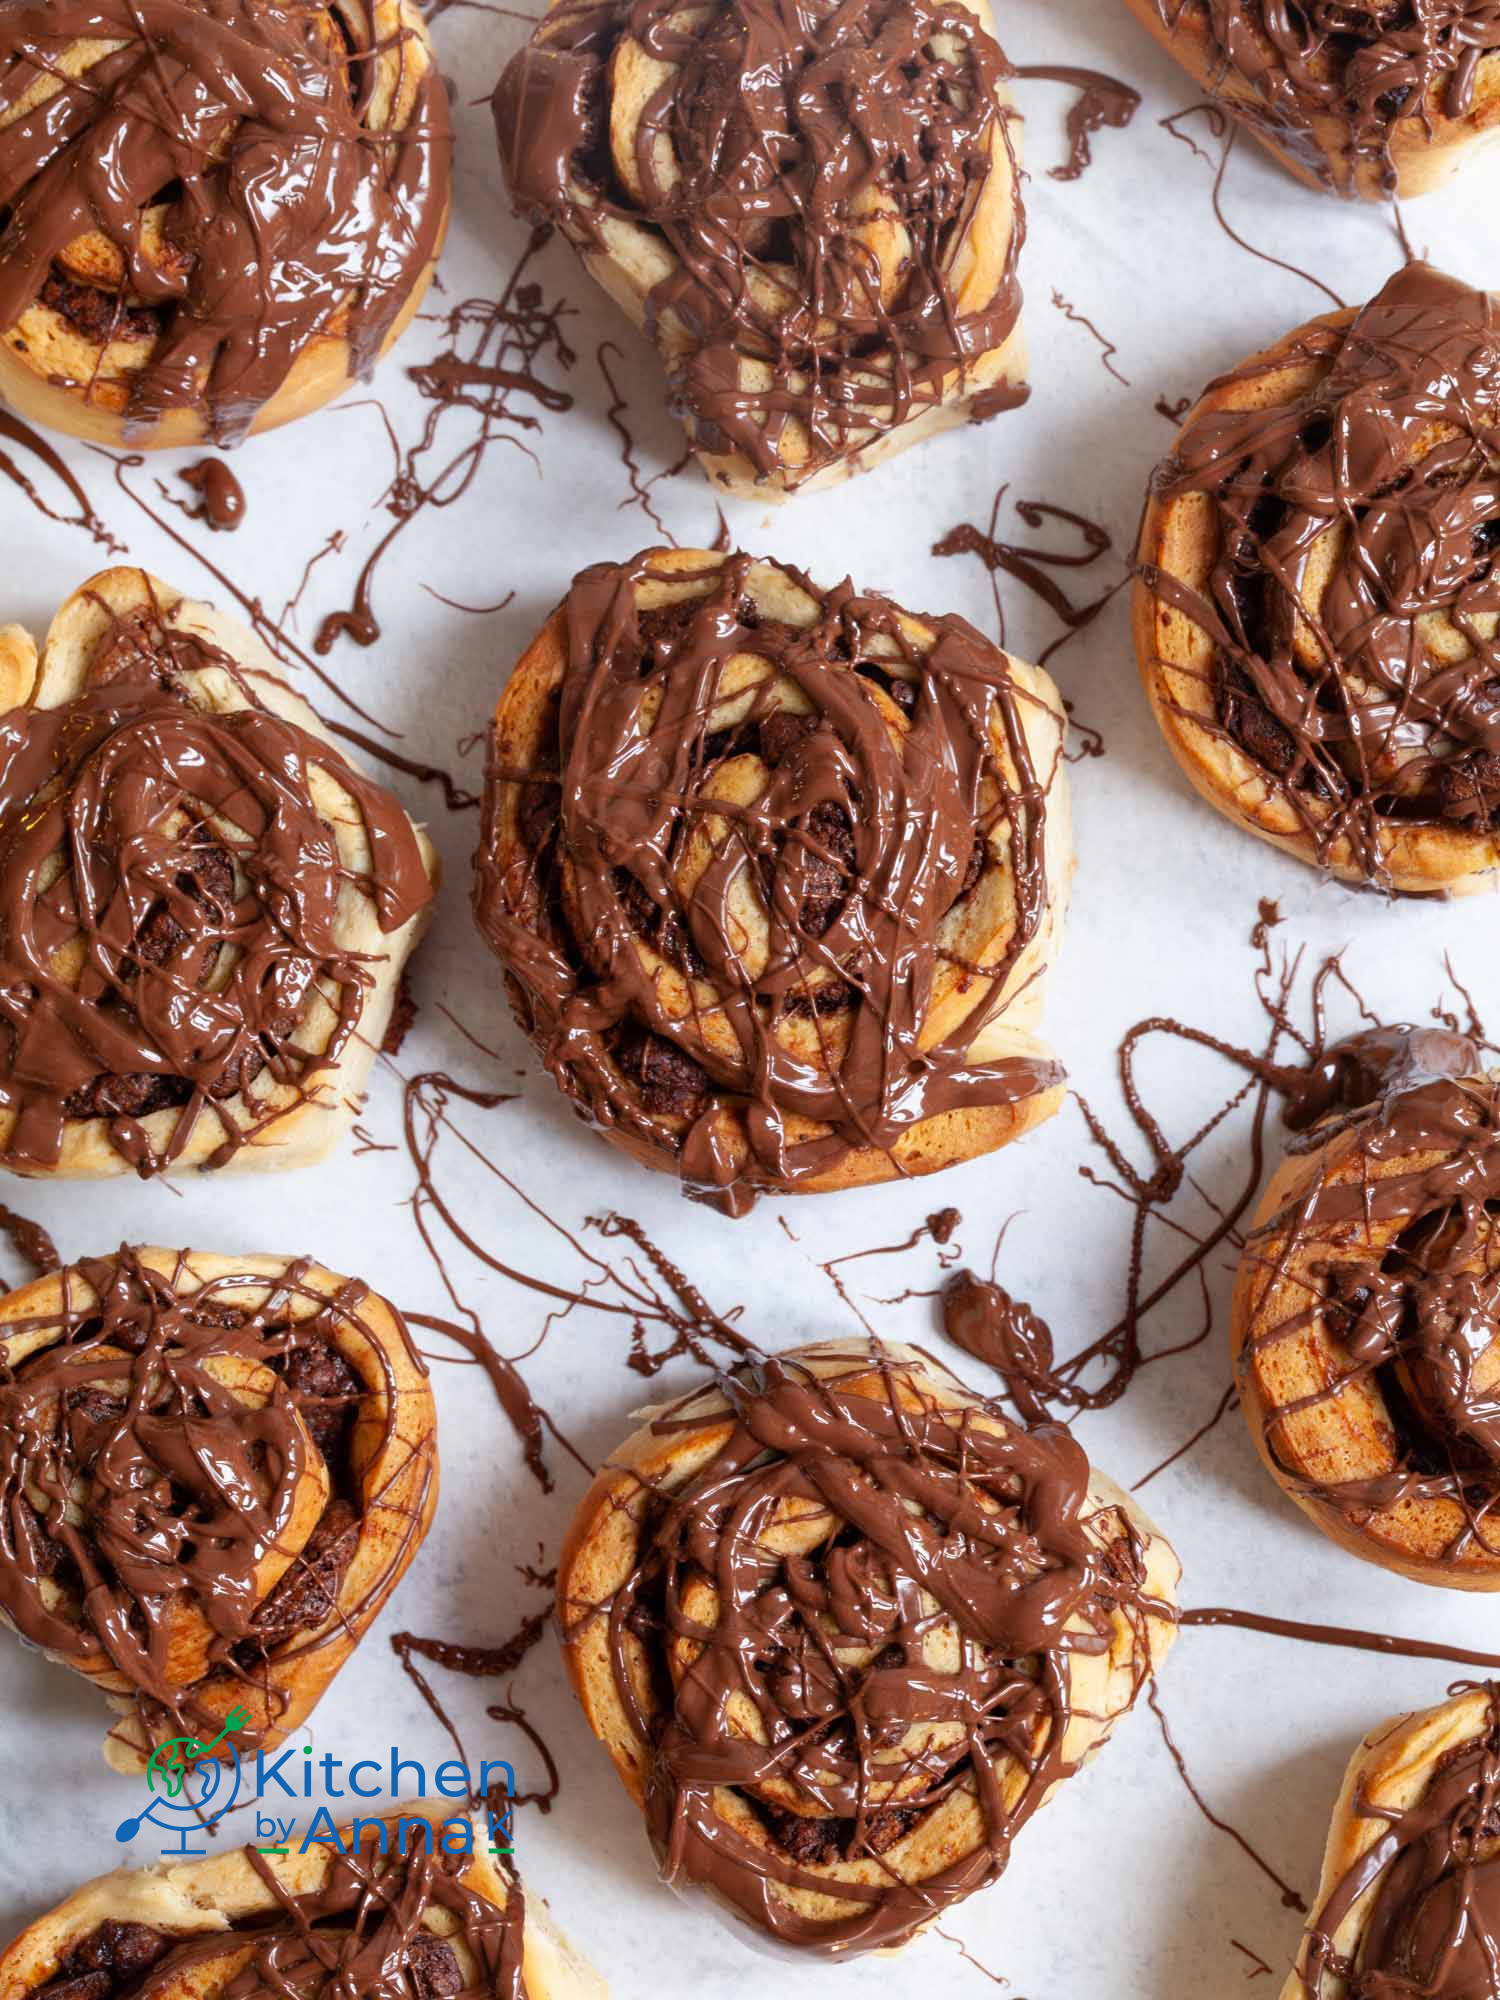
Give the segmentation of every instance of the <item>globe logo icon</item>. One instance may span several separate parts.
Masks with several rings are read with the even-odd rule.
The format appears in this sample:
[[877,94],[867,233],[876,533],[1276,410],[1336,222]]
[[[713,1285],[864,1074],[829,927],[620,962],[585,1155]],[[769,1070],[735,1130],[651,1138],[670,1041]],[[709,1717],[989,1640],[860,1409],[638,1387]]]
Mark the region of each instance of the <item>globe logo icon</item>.
[[207,1849],[187,1845],[189,1833],[205,1833],[237,1803],[243,1783],[238,1750],[229,1738],[248,1721],[242,1708],[231,1709],[218,1735],[206,1744],[191,1736],[166,1739],[151,1751],[145,1775],[152,1797],[143,1812],[122,1822],[115,1832],[118,1843],[132,1840],[149,1822],[178,1842],[176,1846],[163,1846],[164,1857],[203,1856]]

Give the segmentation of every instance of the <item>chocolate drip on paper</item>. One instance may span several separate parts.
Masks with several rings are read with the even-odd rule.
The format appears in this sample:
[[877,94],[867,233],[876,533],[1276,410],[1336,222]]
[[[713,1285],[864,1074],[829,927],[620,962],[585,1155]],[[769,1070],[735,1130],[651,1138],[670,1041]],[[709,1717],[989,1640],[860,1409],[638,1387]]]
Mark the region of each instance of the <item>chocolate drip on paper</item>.
[[[144,1175],[169,1169],[210,1104],[224,1131],[210,1164],[219,1165],[285,1114],[246,1095],[263,1072],[305,1095],[358,1029],[370,981],[369,962],[337,941],[338,901],[349,879],[311,777],[321,771],[350,796],[364,826],[372,859],[361,889],[375,900],[381,930],[394,934],[431,900],[432,889],[412,825],[394,799],[303,728],[260,707],[232,659],[201,637],[172,627],[149,605],[105,635],[89,664],[83,692],[56,708],[14,708],[0,723],[0,1106],[9,1117],[3,1159],[25,1169],[55,1166],[70,1122],[98,1120],[109,1144]],[[224,714],[209,708],[185,677],[207,671],[230,675],[250,705]],[[334,1015],[325,1052],[306,1053],[297,1038],[314,1006]],[[141,1120],[165,1108],[177,1112],[165,1141],[153,1140]]]
[[201,496],[197,515],[214,532],[234,532],[242,525],[246,510],[245,494],[236,476],[221,459],[207,457],[182,470],[177,476]]
[[[1391,141],[1404,124],[1430,130],[1433,117],[1463,120],[1474,107],[1479,70],[1500,44],[1500,0],[1156,0],[1161,19],[1169,34],[1207,38],[1213,56],[1211,86],[1217,93],[1233,78],[1251,86],[1255,99],[1225,93],[1219,100],[1250,128],[1293,155],[1299,164],[1338,192],[1351,194],[1357,168],[1369,166],[1389,191],[1397,186]],[[1319,124],[1334,120],[1336,151]]]
[[1067,162],[1049,169],[1050,177],[1062,181],[1078,180],[1092,162],[1091,137],[1105,127],[1127,129],[1141,103],[1140,93],[1131,85],[1100,71],[1073,66],[1029,65],[1015,67],[1014,74],[1020,80],[1052,81],[1069,86],[1080,94],[1068,111],[1066,121],[1070,152]]
[[[1424,2000],[1491,2000],[1500,1990],[1500,1712],[1500,1686],[1490,1682],[1483,1730],[1437,1763],[1421,1795],[1407,1810],[1378,1806],[1358,1792],[1351,1805],[1356,1818],[1378,1819],[1381,1833],[1369,1853],[1347,1871],[1312,1918],[1296,1978],[1309,2000],[1328,2000],[1335,1988],[1352,2000],[1393,2000],[1409,1994]],[[1336,1950],[1332,1940],[1361,1897],[1371,1896],[1360,1917],[1356,1963]]]
[[[116,540],[94,508],[84,488],[54,446],[9,411],[0,408],[0,474],[4,475],[46,519],[84,528],[96,543],[112,553],[123,553],[123,545]],[[33,457],[60,481],[79,509],[75,516],[60,514],[40,495],[32,478],[4,446],[13,446]]]
[[[11,0],[0,10],[0,117],[8,116],[0,158],[0,328],[11,329],[39,302],[95,347],[123,340],[146,349],[126,370],[128,426],[146,431],[171,409],[200,409],[216,445],[237,443],[316,337],[347,339],[351,376],[366,373],[436,248],[446,208],[451,144],[446,96],[434,65],[425,63],[405,129],[387,130],[374,111],[379,64],[391,58],[391,41],[371,41],[366,8],[295,0],[50,0],[44,9]],[[398,89],[421,58],[409,29],[394,38]],[[73,75],[79,45],[94,45],[93,61]],[[50,87],[38,104],[20,109],[41,84]],[[92,380],[74,385],[85,401],[95,392]]]
[[0,1224],[17,1255],[30,1265],[32,1276],[40,1277],[62,1268],[62,1261],[51,1236],[40,1224],[4,1206],[0,1206]]
[[[938,643],[918,654],[889,601],[781,574],[819,602],[818,621],[806,630],[761,614],[752,589],[752,559],[741,555],[682,579],[700,587],[685,601],[642,613],[636,593],[654,575],[649,557],[583,571],[566,600],[566,659],[553,732],[532,769],[508,770],[493,739],[474,901],[480,929],[507,966],[516,1012],[561,1088],[596,1122],[628,1133],[677,1165],[685,1185],[741,1214],[759,1186],[787,1186],[833,1168],[855,1148],[891,1148],[914,1123],[952,1107],[1012,1104],[1059,1081],[1055,1063],[1023,1057],[971,1062],[967,1053],[1047,911],[1044,823],[1053,773],[1034,769],[1007,660],[958,617],[926,619]],[[1016,914],[991,963],[973,965],[944,943],[943,920],[990,870],[1006,867]],[[932,992],[951,973],[989,981],[958,1026],[924,1047],[920,1041]],[[711,731],[714,705],[732,700],[746,654],[765,664],[733,724]],[[737,908],[752,881],[768,928],[763,963],[752,954]],[[765,774],[755,800],[724,805],[747,766]],[[664,998],[673,969],[695,998],[675,1007]],[[681,872],[701,842],[703,867],[690,887]],[[824,1136],[797,1136],[794,1118],[827,1126]]]
[[[1000,91],[1010,69],[975,14],[952,0],[873,0],[799,7],[786,0],[712,0],[702,18],[665,0],[562,0],[508,66],[493,99],[501,155],[517,208],[557,223],[586,255],[606,251],[621,221],[644,227],[671,267],[649,283],[645,324],[661,342],[674,396],[698,450],[742,453],[762,477],[784,469],[796,483],[938,401],[951,378],[1008,341],[1021,313],[1016,267],[1025,227],[1018,198],[989,296],[960,312],[955,271],[965,256],[990,254],[975,218],[1000,145],[1014,158]],[[790,465],[780,449],[793,422],[807,456]],[[1026,393],[1015,387],[990,407],[1013,407]],[[627,129],[635,90],[644,94],[635,129]]]
[[[560,1602],[566,1644],[605,1620],[614,1686],[635,1729],[652,1743],[644,1803],[666,1877],[702,1884],[780,1941],[840,1956],[891,1947],[1004,1870],[1013,1840],[1068,1766],[1061,1746],[1070,1711],[1070,1658],[1107,1649],[1118,1610],[1140,1630],[1140,1553],[1128,1522],[1087,1512],[1088,1460],[1063,1427],[1013,1428],[990,1407],[944,1408],[924,1392],[910,1368],[876,1346],[822,1379],[791,1357],[744,1365],[717,1383],[729,1406],[728,1434],[683,1486],[649,1495],[630,1574],[604,1603]],[[906,1879],[903,1844],[929,1809],[959,1790],[972,1791],[978,1808],[977,1838],[924,1880]],[[804,1915],[776,1894],[778,1887],[811,1891],[857,1906],[850,1915]],[[641,1649],[668,1678],[655,1722],[642,1708]],[[657,1414],[661,1438],[698,1429],[691,1398]],[[721,1810],[715,1792],[727,1786],[753,1814],[765,1837],[752,1837]],[[1006,1754],[1020,1760],[1020,1791],[1003,1791],[991,1761]],[[824,1863],[874,1859],[864,1878],[818,1872]],[[869,1386],[872,1370],[889,1382],[889,1396]]]
[[[197,1281],[184,1258],[165,1276],[127,1250],[65,1270],[60,1310],[7,1324],[9,1341],[40,1339],[14,1362],[0,1362],[0,1606],[21,1637],[79,1666],[134,1703],[145,1744],[173,1735],[218,1736],[225,1710],[200,1699],[200,1684],[225,1677],[265,1700],[266,1721],[238,1731],[238,1747],[255,1748],[286,1703],[267,1667],[343,1636],[341,1620],[320,1638],[355,1552],[363,1505],[351,1438],[355,1418],[378,1425],[382,1445],[393,1435],[398,1403],[390,1361],[359,1318],[367,1288],[350,1280],[331,1301],[306,1286],[307,1263],[294,1262],[272,1280],[250,1273]],[[395,1533],[387,1567],[362,1584],[361,1605],[379,1595],[418,1526],[419,1504],[404,1536]],[[384,1390],[385,1416],[363,1416],[374,1397],[338,1338],[370,1359]],[[321,1469],[326,1476],[323,1509],[309,1527],[304,1514],[306,1484]],[[280,1553],[292,1559],[269,1587],[259,1571]]]
[[1382,881],[1381,831],[1403,824],[1482,832],[1495,827],[1500,798],[1500,321],[1492,299],[1417,263],[1400,271],[1346,329],[1310,330],[1302,345],[1223,379],[1234,384],[1304,361],[1317,370],[1313,385],[1258,409],[1199,414],[1153,480],[1160,500],[1206,499],[1217,527],[1212,569],[1203,590],[1152,564],[1141,569],[1146,588],[1205,632],[1214,645],[1214,729],[1250,761],[1267,786],[1290,806],[1325,860],[1340,841],[1369,880]]

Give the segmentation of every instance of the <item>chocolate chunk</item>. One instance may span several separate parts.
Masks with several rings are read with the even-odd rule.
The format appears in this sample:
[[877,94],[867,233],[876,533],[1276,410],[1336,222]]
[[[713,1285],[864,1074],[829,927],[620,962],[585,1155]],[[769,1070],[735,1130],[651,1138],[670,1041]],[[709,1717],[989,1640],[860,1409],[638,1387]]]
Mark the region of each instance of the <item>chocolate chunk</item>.
[[[217,921],[214,930],[231,925],[234,913],[234,873],[232,859],[207,828],[197,827],[187,843],[192,851],[191,867],[176,876],[177,890],[203,906]],[[133,948],[136,959],[149,966],[160,966],[189,942],[190,935],[165,904],[151,911],[137,934]]]
[[350,1419],[362,1393],[361,1380],[330,1340],[316,1337],[290,1350],[281,1371],[309,1434],[326,1460],[335,1461],[341,1453]]
[[137,1980],[171,1948],[172,1938],[152,1926],[109,1919],[80,1942],[60,1965],[58,1976],[41,1988],[52,2000],[100,2000]]
[[856,1853],[883,1854],[904,1837],[920,1815],[916,1809],[892,1806],[865,1814],[862,1830],[854,1818],[812,1817],[762,1803],[758,1809],[776,1840],[793,1860],[805,1866],[817,1866],[852,1858]]
[[150,308],[129,305],[117,294],[75,280],[54,269],[43,283],[39,299],[91,343],[100,346],[112,341],[154,341],[161,328],[156,315]]
[[24,1540],[30,1568],[40,1577],[55,1578],[71,1561],[63,1544],[52,1535],[40,1513],[24,1500],[18,1500],[14,1517],[20,1537]]
[[398,1054],[417,1017],[417,1005],[411,993],[408,973],[403,970],[398,984],[397,995],[381,1046],[382,1053],[393,1057]]
[[852,828],[847,812],[841,807],[825,801],[814,808],[807,818],[804,831],[822,852],[815,852],[811,846],[805,846],[804,880],[806,885],[800,916],[801,929],[810,937],[822,937],[832,925],[845,898],[854,866],[855,854]]
[[419,2000],[445,2000],[462,1991],[464,1982],[459,1963],[450,1945],[428,1932],[418,1931],[406,1947],[406,1971]]
[[1297,756],[1295,739],[1252,692],[1242,673],[1236,668],[1221,689],[1221,713],[1226,728],[1254,760],[1277,775],[1285,776],[1291,772]]
[[979,880],[988,854],[988,846],[982,832],[975,836],[964,878],[959,891],[960,896],[967,895]]
[[284,1574],[255,1615],[253,1635],[235,1648],[235,1658],[246,1668],[292,1634],[322,1624],[336,1609],[339,1588],[357,1548],[359,1517],[349,1502],[334,1498],[313,1530],[303,1551]]
[[615,1055],[619,1069],[637,1085],[646,1112],[656,1116],[689,1116],[695,1113],[710,1084],[705,1070],[690,1056],[663,1037],[646,1031],[628,1030]]
[[779,709],[763,721],[759,728],[760,753],[766,763],[773,765],[779,763],[795,745],[817,729],[820,725],[817,716],[796,714]]
[[1437,789],[1443,817],[1473,821],[1488,821],[1500,806],[1500,752],[1476,752],[1443,768],[1437,775]]

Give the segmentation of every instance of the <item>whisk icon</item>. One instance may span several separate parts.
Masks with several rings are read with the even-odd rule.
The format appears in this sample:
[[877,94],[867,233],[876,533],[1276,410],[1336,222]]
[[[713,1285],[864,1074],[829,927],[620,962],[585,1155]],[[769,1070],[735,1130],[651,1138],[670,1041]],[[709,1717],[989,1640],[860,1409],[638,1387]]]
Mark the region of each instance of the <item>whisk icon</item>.
[[163,1856],[180,1857],[206,1854],[206,1848],[187,1846],[189,1830],[206,1831],[236,1803],[243,1782],[238,1752],[230,1737],[249,1720],[243,1708],[232,1707],[217,1735],[206,1744],[191,1736],[168,1739],[154,1747],[147,1764],[146,1779],[153,1796],[145,1811],[122,1822],[116,1832],[117,1842],[130,1842],[148,1821],[177,1839],[177,1845],[163,1847]]

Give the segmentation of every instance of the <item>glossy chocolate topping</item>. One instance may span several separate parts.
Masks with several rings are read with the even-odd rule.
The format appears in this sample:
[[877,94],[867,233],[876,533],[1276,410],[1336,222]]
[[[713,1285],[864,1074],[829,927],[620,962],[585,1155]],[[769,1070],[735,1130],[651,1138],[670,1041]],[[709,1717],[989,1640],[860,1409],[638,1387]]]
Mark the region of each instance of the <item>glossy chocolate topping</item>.
[[[839,1955],[900,1945],[927,1921],[1004,1871],[1013,1839],[1068,1767],[1063,1755],[1074,1656],[1107,1651],[1117,1610],[1138,1618],[1142,1572],[1132,1526],[1114,1510],[1090,1510],[1086,1456],[1062,1426],[1013,1427],[989,1405],[946,1406],[909,1366],[876,1349],[821,1377],[795,1359],[768,1358],[719,1379],[730,1413],[727,1432],[683,1485],[647,1498],[631,1573],[606,1604],[561,1603],[565,1640],[607,1617],[611,1674],[633,1728],[653,1745],[645,1792],[648,1820],[667,1878],[702,1884],[782,1942]],[[958,1793],[978,1802],[936,1859],[921,1848],[928,1813]],[[689,1402],[663,1411],[653,1428],[713,1440],[715,1418],[694,1420]],[[809,1891],[855,1907],[820,1914],[786,1901],[778,1889]]]
[[1214,727],[1295,812],[1324,860],[1338,841],[1369,879],[1382,879],[1381,831],[1404,824],[1485,833],[1500,824],[1500,323],[1494,300],[1421,264],[1409,264],[1343,329],[1316,328],[1224,381],[1255,384],[1289,365],[1314,364],[1314,385],[1251,410],[1204,412],[1189,420],[1153,485],[1162,502],[1193,501],[1211,508],[1215,546],[1206,589],[1195,589],[1163,565],[1143,568],[1145,586],[1213,640]]
[[[339,0],[3,0],[0,24],[0,328],[11,329],[39,301],[93,351],[116,345],[129,387],[126,421],[145,431],[171,408],[201,409],[216,444],[236,443],[318,334],[347,340],[350,375],[366,373],[437,247],[447,206],[451,142],[445,90],[413,25]],[[71,385],[87,400],[93,375]]]
[[[1354,1524],[1408,1500],[1450,1499],[1461,1508],[1462,1529],[1444,1559],[1454,1563],[1467,1551],[1500,1552],[1495,1512],[1500,1503],[1500,1241],[1494,1225],[1500,1197],[1500,1082],[1484,1071],[1483,1053],[1471,1039],[1443,1030],[1380,1029],[1366,1032],[1337,1047],[1311,1075],[1312,1108],[1325,1114],[1288,1149],[1314,1153],[1352,1129],[1358,1154],[1357,1173],[1316,1178],[1297,1204],[1251,1236],[1247,1256],[1264,1256],[1268,1234],[1292,1230],[1282,1263],[1309,1243],[1329,1245],[1328,1262],[1316,1268],[1326,1290],[1289,1318],[1248,1341],[1242,1361],[1301,1333],[1317,1318],[1335,1347],[1337,1363],[1326,1384],[1293,1407],[1326,1410],[1334,1423],[1347,1387],[1373,1376],[1382,1393],[1391,1433],[1392,1469],[1378,1476],[1304,1486],[1319,1499],[1343,1511]],[[1268,1439],[1274,1448],[1285,1405],[1268,1413]]]
[[[674,392],[699,450],[742,453],[762,476],[783,467],[782,436],[793,419],[807,432],[799,479],[896,426],[942,395],[948,379],[1009,339],[1021,312],[1016,267],[1024,228],[1018,201],[1004,245],[982,241],[975,214],[1011,136],[997,94],[1009,72],[1001,49],[961,0],[814,0],[717,0],[697,9],[662,0],[559,0],[505,72],[494,99],[501,156],[518,206],[557,222],[585,253],[627,254],[613,234],[625,220],[649,231],[646,325],[662,342]],[[993,281],[977,299],[959,290],[993,259]],[[1025,389],[1011,388],[996,407],[1023,401]]]
[[270,1863],[248,1846],[244,1858],[276,1900],[270,1913],[258,1912],[196,1936],[178,1936],[145,1924],[108,1920],[75,1946],[53,1979],[33,1992],[41,2000],[171,2000],[188,1992],[204,2000],[458,2000],[528,2000],[523,1970],[525,1912],[522,1885],[509,1876],[503,1908],[460,1880],[463,1857],[428,1851],[433,1837],[423,1821],[409,1815],[401,1832],[407,1847],[399,1852],[397,1829],[389,1830],[385,1854],[372,1830],[348,1853],[330,1852],[331,1867],[323,1887],[296,1894],[281,1883]]
[[[1439,1762],[1423,1794],[1404,1813],[1355,1796],[1354,1813],[1381,1822],[1380,1839],[1336,1886],[1311,1923],[1299,1982],[1310,2000],[1331,2000],[1335,1993],[1360,2000],[1495,2000],[1500,1992],[1500,1688],[1491,1683],[1484,1732]],[[1334,1949],[1333,1939],[1361,1896],[1373,1890],[1372,1899],[1360,1918],[1360,1941],[1352,1960]]]
[[[10,1119],[2,1160],[25,1169],[55,1165],[69,1121],[99,1120],[110,1144],[144,1175],[170,1167],[209,1103],[225,1128],[213,1165],[271,1126],[287,1106],[257,1105],[252,1088],[263,1073],[305,1095],[358,1029],[373,961],[341,943],[340,900],[353,885],[373,899],[382,931],[393,934],[429,902],[433,893],[415,831],[394,797],[354,770],[333,747],[261,706],[234,661],[203,638],[170,626],[148,608],[119,621],[95,654],[83,692],[57,708],[15,708],[0,720],[0,1108]],[[341,860],[325,792],[329,779],[354,803],[370,845],[369,876],[352,877]],[[229,674],[248,707],[218,710],[190,676]],[[141,1120],[168,1107],[178,1112],[164,1144],[153,1140]],[[330,1035],[318,1054],[298,1042],[315,1028]]]
[[[1215,53],[1215,89],[1232,72],[1255,90],[1257,102],[1229,99],[1230,108],[1331,186],[1347,192],[1355,167],[1368,163],[1388,189],[1397,183],[1390,143],[1402,124],[1421,129],[1435,117],[1463,119],[1474,105],[1476,73],[1489,52],[1500,51],[1500,0],[1156,0],[1161,19],[1171,33],[1206,33]],[[1321,121],[1332,120],[1343,157],[1331,157]]]
[[[494,737],[475,893],[479,925],[507,967],[517,1011],[561,1087],[594,1119],[639,1141],[739,1212],[760,1186],[794,1187],[864,1147],[890,1150],[917,1121],[954,1108],[1012,1104],[1061,1080],[1056,1064],[1027,1056],[971,1061],[968,1049],[999,1004],[1003,984],[1049,912],[1044,827],[1055,771],[1035,769],[1022,725],[1024,701],[1005,658],[960,618],[924,619],[937,643],[922,653],[890,603],[843,585],[821,593],[798,574],[766,564],[759,574],[813,596],[818,619],[806,628],[761,612],[751,558],[737,556],[674,580],[696,594],[643,613],[636,593],[653,575],[650,558],[583,571],[566,600],[566,661],[556,699],[525,768],[509,768]],[[933,1034],[929,1017],[941,1002],[952,1025]]]
[[[251,1748],[286,1705],[277,1674],[287,1661],[343,1636],[342,1622],[327,1626],[363,1532],[363,1507],[382,1505],[361,1477],[398,1419],[392,1361],[360,1317],[367,1288],[352,1280],[331,1300],[307,1284],[308,1264],[295,1262],[273,1281],[252,1272],[200,1280],[184,1260],[165,1276],[125,1249],[64,1271],[60,1309],[7,1322],[0,1371],[0,1605],[17,1632],[133,1702],[146,1744],[191,1732],[212,1740],[240,1690],[251,1696],[237,1745]],[[419,1506],[406,1534],[390,1534],[390,1566],[361,1583],[361,1604],[381,1595],[419,1522]]]

